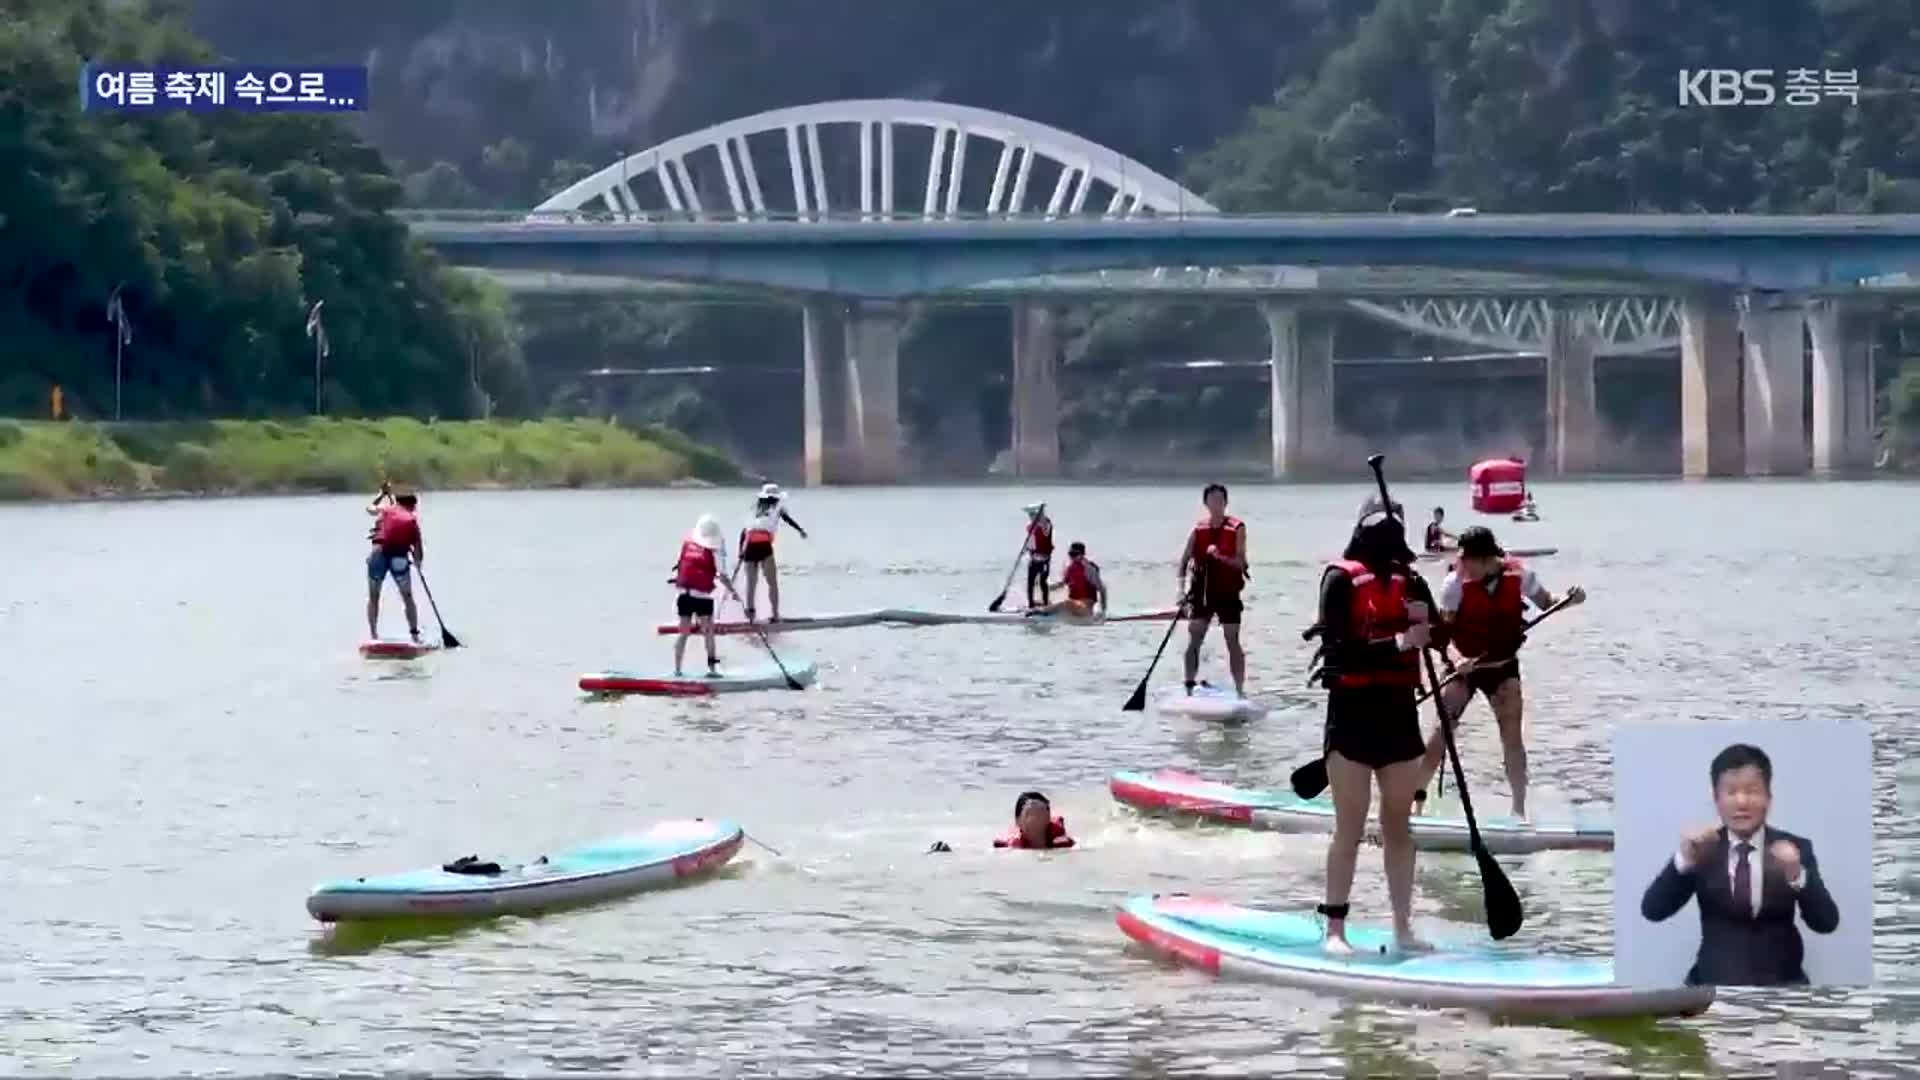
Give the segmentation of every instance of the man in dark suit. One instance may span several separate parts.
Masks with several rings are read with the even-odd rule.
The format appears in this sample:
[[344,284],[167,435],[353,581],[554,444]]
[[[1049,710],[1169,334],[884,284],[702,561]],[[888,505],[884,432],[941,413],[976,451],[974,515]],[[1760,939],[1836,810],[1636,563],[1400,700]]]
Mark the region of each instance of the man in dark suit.
[[1821,879],[1810,840],[1765,824],[1771,801],[1772,763],[1762,749],[1737,743],[1721,751],[1709,766],[1716,808],[1723,824],[1683,836],[1680,848],[1645,891],[1641,907],[1643,918],[1659,923],[1679,912],[1690,898],[1696,900],[1701,922],[1701,938],[1696,960],[1686,979],[1689,985],[1758,986],[1807,984],[1803,943],[1795,921],[1796,910],[1812,932],[1829,935],[1839,926],[1839,912]]

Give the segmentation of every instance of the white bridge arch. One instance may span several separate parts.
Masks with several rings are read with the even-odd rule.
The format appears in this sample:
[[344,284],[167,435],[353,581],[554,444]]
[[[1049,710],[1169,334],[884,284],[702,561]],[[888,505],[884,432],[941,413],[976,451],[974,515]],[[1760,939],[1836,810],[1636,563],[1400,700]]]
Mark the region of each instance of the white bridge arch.
[[[1121,216],[1219,213],[1216,207],[1166,176],[1119,152],[1046,124],[990,110],[941,102],[904,99],[859,99],[825,102],[766,111],[672,138],[601,169],[558,192],[534,209],[535,218],[566,212],[626,219],[655,216],[758,222],[777,219],[817,220],[841,215],[884,220],[911,214],[925,219],[1029,214]],[[1539,352],[1546,348],[1548,299],[1493,295],[1466,298],[1348,299],[1351,308],[1408,330],[1486,348]],[[1672,298],[1625,296],[1585,300],[1598,354],[1629,355],[1679,347],[1679,303]],[[910,167],[908,187],[918,178],[918,199],[903,209],[897,198],[901,170],[895,144],[901,128],[915,141],[930,132],[924,172]],[[1287,274],[1290,266],[1206,269],[1209,283],[1220,278],[1223,293],[1245,291],[1225,279]],[[850,193],[829,185],[856,158]],[[969,171],[969,148],[982,142],[993,157],[990,172],[981,154]],[[1100,277],[1166,275],[1163,270],[1102,271]],[[775,183],[762,185],[763,166]]]

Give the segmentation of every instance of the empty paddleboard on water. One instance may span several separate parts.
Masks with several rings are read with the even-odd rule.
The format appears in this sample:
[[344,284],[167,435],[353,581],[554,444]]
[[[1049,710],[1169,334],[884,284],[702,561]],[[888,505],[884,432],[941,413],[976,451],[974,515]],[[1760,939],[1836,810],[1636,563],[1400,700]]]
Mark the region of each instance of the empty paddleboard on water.
[[[1288,790],[1259,790],[1218,783],[1181,770],[1164,769],[1150,772],[1121,771],[1112,775],[1109,786],[1114,800],[1146,812],[1182,816],[1275,831],[1331,831],[1335,819],[1331,798],[1302,799]],[[1613,850],[1614,836],[1610,815],[1576,812],[1567,817],[1535,820],[1482,816],[1477,819],[1482,839],[1489,851],[1504,854],[1520,854],[1546,850]],[[1421,816],[1411,818],[1411,830],[1416,847],[1437,851],[1469,851],[1470,834],[1464,818]]]
[[[759,621],[751,623],[743,621],[715,622],[715,633],[721,635],[738,635],[754,633],[756,629],[769,635],[799,631],[857,627],[877,624],[883,620],[883,611],[831,615],[787,617],[777,622]],[[656,631],[660,636],[680,633],[678,622],[658,624]]]
[[1121,932],[1158,955],[1212,974],[1239,974],[1324,993],[1441,1007],[1463,1008],[1500,1015],[1563,1019],[1651,1017],[1698,1014],[1710,1006],[1716,996],[1711,986],[1645,990],[1616,985],[1611,961],[1545,954],[1521,947],[1435,939],[1433,953],[1403,956],[1393,952],[1391,931],[1349,924],[1346,935],[1356,952],[1339,958],[1325,953],[1321,922],[1305,915],[1241,907],[1222,901],[1176,894],[1131,897],[1115,917]]
[[523,861],[500,863],[498,872],[487,874],[453,872],[441,867],[330,882],[314,888],[306,903],[310,915],[323,922],[386,918],[528,914],[557,907],[591,903],[642,891],[712,872],[730,860],[741,848],[745,832],[733,822],[694,819],[659,823],[649,830]]
[[369,659],[414,659],[438,650],[439,646],[427,643],[418,643],[405,639],[382,639],[365,640],[358,648],[362,656]]
[[1231,690],[1202,684],[1195,687],[1189,694],[1183,686],[1168,687],[1155,697],[1155,707],[1158,712],[1216,721],[1247,721],[1263,717],[1268,711],[1265,705],[1241,696]]
[[675,675],[671,673],[615,670],[583,674],[578,681],[579,688],[590,693],[671,696],[702,696],[760,690],[789,688],[788,676],[802,688],[811,684],[816,675],[816,666],[809,658],[783,657],[785,674],[770,661],[736,670],[723,667],[721,674],[708,676],[696,667],[689,666],[689,674]]
[[1020,610],[996,612],[954,613],[929,612],[912,609],[888,609],[880,613],[880,622],[913,626],[984,624],[1032,625],[1037,622],[1055,625],[1098,626],[1113,623],[1166,620],[1173,617],[1175,610],[1113,614],[1103,617],[1084,617],[1061,614],[1039,615]]

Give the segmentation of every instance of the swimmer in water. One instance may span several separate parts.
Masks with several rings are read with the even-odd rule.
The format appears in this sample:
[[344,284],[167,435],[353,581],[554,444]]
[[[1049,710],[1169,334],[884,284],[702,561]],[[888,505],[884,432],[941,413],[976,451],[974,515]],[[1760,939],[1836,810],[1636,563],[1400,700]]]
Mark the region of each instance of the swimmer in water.
[[1050,802],[1044,794],[1036,791],[1026,791],[1017,798],[1014,811],[1014,828],[993,841],[993,847],[1001,849],[1059,849],[1075,847],[1075,840],[1067,834],[1063,818],[1052,814]]
[[1425,528],[1424,543],[1424,551],[1432,553],[1448,551],[1457,545],[1457,537],[1444,528],[1444,507],[1434,507],[1432,519]]

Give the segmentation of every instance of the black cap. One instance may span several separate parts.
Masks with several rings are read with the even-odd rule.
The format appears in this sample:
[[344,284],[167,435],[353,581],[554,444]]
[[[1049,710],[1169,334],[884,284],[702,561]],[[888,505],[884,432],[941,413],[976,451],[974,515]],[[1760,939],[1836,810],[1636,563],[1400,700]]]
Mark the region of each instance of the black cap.
[[1086,550],[1085,542],[1075,541],[1069,545],[1068,550],[1069,556],[1084,555]]
[[1460,533],[1458,540],[1458,550],[1462,556],[1470,558],[1493,558],[1504,557],[1505,553],[1497,541],[1493,532],[1485,526],[1471,526]]

